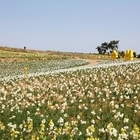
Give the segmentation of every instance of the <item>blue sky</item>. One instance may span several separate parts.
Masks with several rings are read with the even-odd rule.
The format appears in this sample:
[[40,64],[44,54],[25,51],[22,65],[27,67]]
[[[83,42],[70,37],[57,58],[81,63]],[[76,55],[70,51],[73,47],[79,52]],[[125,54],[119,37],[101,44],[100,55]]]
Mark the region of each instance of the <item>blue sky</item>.
[[119,45],[119,50],[132,49],[140,54],[140,0],[0,0],[0,46],[7,46],[21,48],[25,46],[29,49],[44,50],[62,51],[75,52],[81,52],[92,53],[97,52],[95,48],[104,42],[109,42],[112,40],[120,40]]

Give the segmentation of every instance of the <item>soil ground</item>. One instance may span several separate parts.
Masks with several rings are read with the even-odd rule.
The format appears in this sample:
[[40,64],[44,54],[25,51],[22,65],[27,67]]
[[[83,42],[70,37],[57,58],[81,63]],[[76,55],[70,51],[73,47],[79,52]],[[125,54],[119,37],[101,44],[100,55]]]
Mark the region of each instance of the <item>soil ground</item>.
[[100,61],[99,60],[87,59],[86,60],[89,64],[88,63],[89,66],[95,64],[96,64]]

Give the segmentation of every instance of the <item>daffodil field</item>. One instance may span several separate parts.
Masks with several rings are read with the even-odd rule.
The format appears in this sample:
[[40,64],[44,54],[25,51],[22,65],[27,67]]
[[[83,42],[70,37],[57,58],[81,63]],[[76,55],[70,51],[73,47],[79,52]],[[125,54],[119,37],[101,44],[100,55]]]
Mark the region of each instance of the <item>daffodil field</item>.
[[68,68],[69,68],[77,66],[85,65],[87,62],[84,60],[51,60],[47,61],[41,60],[39,61],[34,61],[12,62],[0,62],[0,81],[4,79],[11,79],[13,76],[14,80],[15,78],[23,76],[24,72],[24,67],[27,67],[29,75],[35,74],[48,72],[52,71],[57,70]]
[[[60,60],[58,61],[48,61],[50,62],[41,61],[29,63],[22,62],[4,63],[0,62],[0,139],[3,140],[140,140],[140,61],[103,61],[91,66],[81,66],[87,63],[85,60]],[[24,66],[28,68],[28,75],[25,77],[23,70]]]

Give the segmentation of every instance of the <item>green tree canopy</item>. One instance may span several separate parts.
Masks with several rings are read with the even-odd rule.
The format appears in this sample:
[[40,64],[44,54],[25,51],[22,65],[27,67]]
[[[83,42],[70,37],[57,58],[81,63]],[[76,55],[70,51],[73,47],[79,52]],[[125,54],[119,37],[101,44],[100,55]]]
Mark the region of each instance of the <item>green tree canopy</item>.
[[109,42],[110,43],[105,42],[100,45],[102,46],[99,46],[95,49],[97,49],[99,54],[105,54],[107,51],[112,52],[113,50],[117,50],[118,48],[118,46],[119,40],[113,40]]

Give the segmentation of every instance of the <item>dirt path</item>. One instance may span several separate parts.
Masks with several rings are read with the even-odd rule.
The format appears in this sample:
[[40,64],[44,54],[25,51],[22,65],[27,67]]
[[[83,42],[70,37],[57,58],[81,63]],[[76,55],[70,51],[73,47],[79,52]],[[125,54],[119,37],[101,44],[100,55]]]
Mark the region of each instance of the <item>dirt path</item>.
[[85,59],[89,64],[88,65],[90,66],[98,63],[100,61],[91,59]]
[[[99,61],[100,60],[88,59],[82,59],[88,62],[88,64],[86,65],[90,66],[98,63]],[[81,59],[79,57],[75,57],[75,59]]]

